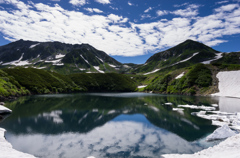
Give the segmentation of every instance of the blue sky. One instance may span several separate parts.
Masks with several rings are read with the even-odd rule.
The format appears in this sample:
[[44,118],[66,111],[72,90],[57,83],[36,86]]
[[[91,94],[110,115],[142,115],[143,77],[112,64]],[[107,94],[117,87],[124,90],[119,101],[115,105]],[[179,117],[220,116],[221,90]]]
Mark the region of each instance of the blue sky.
[[240,0],[166,0],[71,0],[0,0],[0,46],[20,39],[36,41],[57,41],[75,44],[88,43],[97,49],[102,50],[111,56],[124,63],[131,62],[139,64],[143,63],[151,56],[155,53],[165,50],[178,44],[188,39],[196,40],[214,48],[215,49],[224,52],[240,51],[239,45],[240,37]]

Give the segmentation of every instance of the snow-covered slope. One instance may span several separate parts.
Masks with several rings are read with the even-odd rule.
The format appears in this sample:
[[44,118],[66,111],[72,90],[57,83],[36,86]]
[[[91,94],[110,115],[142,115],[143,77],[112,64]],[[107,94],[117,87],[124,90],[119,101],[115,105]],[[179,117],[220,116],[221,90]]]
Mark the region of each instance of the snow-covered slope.
[[3,158],[35,158],[34,156],[24,153],[18,151],[12,148],[12,146],[9,142],[8,143],[4,137],[4,135],[5,129],[1,128],[0,129],[0,157]]
[[222,54],[224,53],[216,53],[216,57],[213,59],[207,61],[201,62],[204,64],[210,64],[211,62],[219,59],[222,58]]
[[224,141],[217,145],[201,151],[194,154],[175,154],[161,155],[165,158],[226,158],[224,157],[231,158],[239,158],[240,156],[240,151],[239,153],[240,145],[240,134],[233,136]]
[[4,106],[0,105],[0,114],[3,113],[11,113],[13,111],[9,109]]
[[240,98],[240,82],[239,77],[240,79],[240,71],[227,71],[223,72],[219,72],[217,75],[217,77],[219,81],[218,89],[219,87],[219,93],[212,94],[212,95],[217,96],[221,96],[236,97]]

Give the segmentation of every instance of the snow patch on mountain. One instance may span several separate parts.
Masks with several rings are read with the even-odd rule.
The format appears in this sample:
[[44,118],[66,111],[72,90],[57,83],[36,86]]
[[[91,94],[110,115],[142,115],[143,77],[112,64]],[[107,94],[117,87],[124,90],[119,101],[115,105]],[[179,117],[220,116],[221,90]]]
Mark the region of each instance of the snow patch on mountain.
[[48,60],[44,61],[47,63],[51,63],[56,64],[60,62],[61,60],[62,59],[58,59],[56,60]]
[[107,64],[110,66],[114,68],[116,68],[116,66],[111,64]]
[[65,57],[66,56],[62,54],[58,54],[54,57],[57,59]]
[[142,75],[146,75],[154,73],[160,70],[161,69],[156,69],[152,71],[144,74]]
[[[191,57],[188,58],[175,63],[169,66],[166,66],[165,68],[176,65],[180,63],[185,62],[189,60],[198,54],[200,53],[198,52],[194,53]],[[152,71],[144,74],[142,75],[146,75],[154,73],[160,70],[161,69],[156,69]]]
[[80,55],[83,60],[84,58],[84,61],[90,65],[88,61],[81,55]]
[[96,58],[97,58],[103,63],[105,62],[100,58],[96,56]]
[[17,60],[10,62],[2,64],[3,65],[8,65],[21,66],[30,65],[31,64],[28,60],[22,61],[21,61],[23,57],[24,53],[22,53],[21,57]]
[[30,49],[35,47],[41,43],[37,43],[37,44],[32,45],[29,47]]
[[180,61],[174,64],[170,65],[171,66],[177,65],[177,64],[185,62],[189,60],[198,54],[200,53],[198,52],[195,53],[190,57],[186,59]]
[[222,58],[222,54],[224,53],[216,53],[216,55],[214,59],[202,62],[204,64],[210,64],[211,62],[219,59]]
[[143,88],[147,87],[147,85],[142,85],[137,87],[140,88],[138,89]]
[[175,79],[179,79],[183,77],[185,73],[186,72],[182,72],[182,73],[178,75]]
[[93,66],[98,72],[103,73],[105,72],[103,71],[101,71],[99,66]]

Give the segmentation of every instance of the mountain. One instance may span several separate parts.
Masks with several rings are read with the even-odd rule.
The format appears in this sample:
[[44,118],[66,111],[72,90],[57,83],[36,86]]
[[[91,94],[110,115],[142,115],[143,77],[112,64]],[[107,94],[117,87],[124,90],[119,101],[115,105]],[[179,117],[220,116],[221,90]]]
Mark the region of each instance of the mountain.
[[19,40],[20,41],[13,42],[7,45],[0,47],[0,67],[13,67],[18,66],[31,67],[39,69],[44,69],[62,73],[65,74],[84,72],[90,73],[93,72],[99,73],[110,72],[119,72],[128,69],[128,68],[113,58],[109,56],[104,52],[96,49],[88,44],[74,44],[76,45],[62,43],[58,42],[39,42]]
[[221,56],[220,52],[213,49],[201,43],[192,40],[188,40],[174,47],[169,49],[155,54],[148,59],[145,64],[134,70],[136,71],[133,72],[139,73],[143,73],[148,74],[153,73],[161,69],[166,68],[172,67],[174,66],[178,68],[189,66],[198,63],[206,63],[204,64],[210,63],[210,61],[221,57]]

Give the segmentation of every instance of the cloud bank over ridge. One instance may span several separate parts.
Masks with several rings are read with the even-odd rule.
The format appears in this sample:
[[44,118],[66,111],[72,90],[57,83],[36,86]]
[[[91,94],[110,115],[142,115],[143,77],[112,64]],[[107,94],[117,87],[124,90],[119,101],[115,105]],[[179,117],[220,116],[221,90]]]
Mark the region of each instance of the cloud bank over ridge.
[[[155,10],[147,7],[143,15],[148,18],[154,18],[158,17],[164,18],[151,22],[144,22],[146,23],[135,22],[128,17],[111,13],[105,12],[101,9],[95,8],[83,7],[90,1],[84,0],[72,0],[68,2],[81,8],[74,10],[65,9],[58,4],[51,5],[40,3],[35,3],[31,1],[25,2],[18,0],[0,0],[0,32],[6,40],[15,41],[20,39],[38,41],[57,41],[74,44],[88,43],[98,49],[105,51],[108,55],[131,56],[143,55],[147,53],[165,49],[173,46],[188,39],[192,39],[203,43],[210,46],[214,46],[228,41],[223,36],[235,35],[240,33],[240,7],[238,3],[225,4],[225,3],[218,4],[212,11],[211,15],[199,16],[201,5],[191,4],[184,4],[182,9],[175,5],[175,11],[161,10],[156,10],[155,17],[146,14]],[[110,6],[112,1],[106,0],[96,0],[95,2],[99,3],[105,6],[108,5]],[[171,18],[165,19],[164,15],[171,15]],[[90,12],[86,15],[81,9]]]

